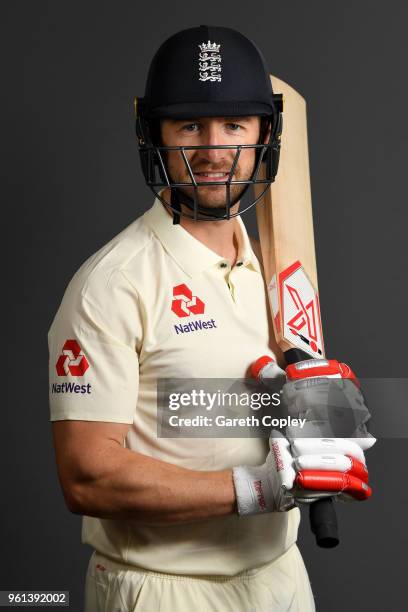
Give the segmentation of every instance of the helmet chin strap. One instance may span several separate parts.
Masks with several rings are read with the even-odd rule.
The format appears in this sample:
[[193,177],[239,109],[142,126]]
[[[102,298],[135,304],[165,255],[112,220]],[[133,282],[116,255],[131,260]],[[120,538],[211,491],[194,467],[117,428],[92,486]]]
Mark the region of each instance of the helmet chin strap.
[[175,188],[171,188],[171,194],[170,203],[173,214],[173,225],[179,224],[180,222],[181,206],[179,196]]
[[[227,207],[225,206],[210,208],[195,203],[194,199],[188,196],[177,188],[171,188],[171,196],[170,203],[173,214],[173,225],[179,224],[182,213],[181,210],[181,204],[185,205],[188,209],[194,213],[197,211],[203,216],[198,218],[201,220],[206,220],[202,218],[203,217],[207,217],[212,220],[221,219],[226,219]],[[233,199],[230,204],[230,208],[236,204],[242,197],[250,186],[248,183],[244,188],[241,194]]]

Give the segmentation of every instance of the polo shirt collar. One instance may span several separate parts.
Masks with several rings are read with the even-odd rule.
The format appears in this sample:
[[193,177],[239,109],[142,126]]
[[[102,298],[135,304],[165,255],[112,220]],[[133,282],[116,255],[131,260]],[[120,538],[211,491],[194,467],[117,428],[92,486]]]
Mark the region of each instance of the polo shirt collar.
[[[182,269],[191,277],[199,274],[205,270],[221,264],[225,259],[207,247],[194,237],[179,224],[173,226],[173,219],[157,197],[153,205],[143,216],[144,221],[158,238],[165,249],[177,262]],[[238,246],[238,253],[237,262],[241,262],[247,268],[260,272],[259,265],[250,245],[250,241],[243,222],[238,215],[236,229],[236,235]]]

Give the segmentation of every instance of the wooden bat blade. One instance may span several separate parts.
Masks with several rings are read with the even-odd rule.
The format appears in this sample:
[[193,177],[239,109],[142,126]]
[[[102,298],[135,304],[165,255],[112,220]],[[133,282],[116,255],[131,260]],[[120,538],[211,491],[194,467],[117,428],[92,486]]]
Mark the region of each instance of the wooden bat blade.
[[[283,93],[283,120],[279,166],[275,182],[257,205],[257,218],[263,263],[271,310],[276,341],[282,350],[288,364],[310,357],[324,357],[324,351],[318,292],[310,182],[307,132],[306,101],[289,85],[272,75],[272,86],[274,93]],[[310,504],[310,524],[318,545],[327,548],[336,547],[339,542],[336,515],[331,497]],[[255,196],[261,195],[260,187],[255,186]]]
[[[283,124],[279,165],[275,181],[256,207],[257,220],[264,268],[276,340],[283,352],[294,349],[303,351],[312,357],[324,358],[324,349],[318,291],[313,225],[308,148],[306,106],[305,101],[295,89],[276,77],[271,76],[273,93],[283,93]],[[255,186],[255,194],[260,195],[262,186]]]

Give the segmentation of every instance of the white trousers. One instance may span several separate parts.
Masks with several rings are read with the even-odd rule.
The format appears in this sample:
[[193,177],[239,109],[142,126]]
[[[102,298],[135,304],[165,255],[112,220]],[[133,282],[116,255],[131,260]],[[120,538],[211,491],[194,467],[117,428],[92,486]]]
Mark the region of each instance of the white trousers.
[[306,569],[297,546],[293,545],[289,550],[273,562],[231,577],[209,576],[193,576],[157,573],[137,568],[113,561],[95,551],[90,559],[86,577],[85,592],[85,612],[292,612],[315,612],[314,601]]

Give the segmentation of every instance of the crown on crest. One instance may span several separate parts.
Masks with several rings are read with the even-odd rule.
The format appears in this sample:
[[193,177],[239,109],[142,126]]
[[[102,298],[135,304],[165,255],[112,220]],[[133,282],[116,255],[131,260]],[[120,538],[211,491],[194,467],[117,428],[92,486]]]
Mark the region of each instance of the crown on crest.
[[202,43],[199,47],[202,53],[203,52],[219,52],[220,48],[220,44],[212,43],[211,43],[209,39],[207,43]]

